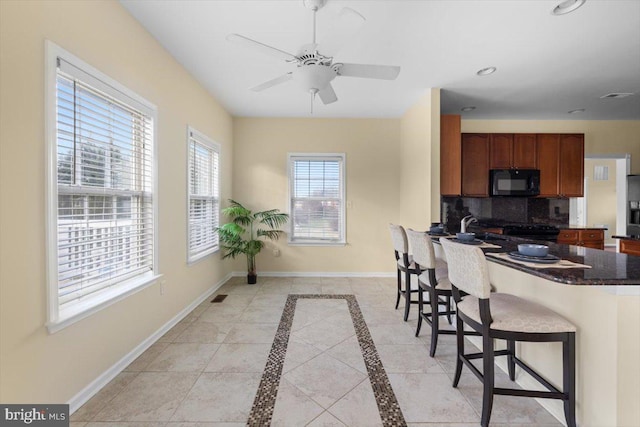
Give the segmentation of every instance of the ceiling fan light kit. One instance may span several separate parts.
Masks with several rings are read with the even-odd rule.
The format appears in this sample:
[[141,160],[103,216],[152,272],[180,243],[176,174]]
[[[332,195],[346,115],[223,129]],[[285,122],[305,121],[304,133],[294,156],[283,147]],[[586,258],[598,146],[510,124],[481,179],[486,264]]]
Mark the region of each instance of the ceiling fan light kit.
[[551,13],[554,15],[562,15],[570,13],[576,10],[582,6],[587,0],[565,0],[554,8]]
[[[304,45],[299,49],[299,53],[295,55],[238,34],[231,34],[226,37],[227,41],[248,47],[291,64],[295,64],[296,68],[292,71],[251,88],[252,91],[258,92],[286,82],[292,80],[304,91],[311,94],[311,112],[313,112],[313,102],[316,93],[324,104],[329,104],[337,101],[337,97],[330,82],[339,76],[390,80],[394,80],[400,72],[400,66],[340,63],[333,60],[333,56],[323,55],[320,51],[319,46],[316,42],[316,12],[326,5],[327,0],[303,0],[303,5],[313,11],[313,29],[312,42]],[[349,8],[343,8],[339,16],[349,26],[348,30],[353,33],[361,26],[365,19],[357,12]],[[337,51],[336,41],[329,40],[326,45],[330,52]]]

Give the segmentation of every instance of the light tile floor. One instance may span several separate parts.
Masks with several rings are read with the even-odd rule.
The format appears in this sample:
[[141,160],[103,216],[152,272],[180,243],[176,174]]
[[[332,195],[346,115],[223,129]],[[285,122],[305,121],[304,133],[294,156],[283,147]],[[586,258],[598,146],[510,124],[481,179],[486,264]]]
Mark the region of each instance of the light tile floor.
[[[480,382],[465,369],[458,389],[451,388],[455,352],[455,336],[440,336],[436,357],[428,357],[429,327],[424,324],[419,338],[414,336],[417,319],[417,306],[412,306],[409,322],[402,322],[402,306],[395,311],[395,279],[381,278],[260,278],[258,285],[245,285],[242,278],[233,278],[215,293],[229,295],[222,303],[210,303],[210,298],[163,336],[90,400],[71,416],[71,426],[104,427],[112,426],[223,427],[246,425],[288,294],[346,294],[355,295],[385,370],[408,426],[462,427],[479,425],[482,392]],[[297,303],[272,421],[273,426],[382,426],[373,392],[345,300],[303,299]],[[533,399],[504,396],[495,396],[491,426],[558,426],[562,425]],[[497,368],[497,383],[513,383]]]

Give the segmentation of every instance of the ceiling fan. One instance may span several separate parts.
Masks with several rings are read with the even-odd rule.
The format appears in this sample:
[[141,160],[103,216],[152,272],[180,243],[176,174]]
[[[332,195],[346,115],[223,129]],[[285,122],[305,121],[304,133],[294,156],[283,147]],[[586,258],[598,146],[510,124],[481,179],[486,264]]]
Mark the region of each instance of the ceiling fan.
[[313,103],[316,93],[324,104],[329,104],[339,100],[331,84],[337,76],[393,80],[397,77],[400,71],[400,66],[359,64],[335,62],[333,57],[344,40],[344,33],[354,33],[364,22],[364,17],[354,10],[346,7],[340,12],[338,29],[332,33],[326,43],[322,43],[321,54],[316,40],[316,13],[325,5],[327,0],[303,0],[303,5],[313,11],[313,34],[311,43],[303,45],[295,55],[238,34],[231,34],[226,37],[228,41],[246,46],[260,51],[271,56],[295,65],[295,69],[285,74],[251,88],[250,90],[258,92],[292,80],[296,81],[303,89],[311,94],[311,112],[313,112]]

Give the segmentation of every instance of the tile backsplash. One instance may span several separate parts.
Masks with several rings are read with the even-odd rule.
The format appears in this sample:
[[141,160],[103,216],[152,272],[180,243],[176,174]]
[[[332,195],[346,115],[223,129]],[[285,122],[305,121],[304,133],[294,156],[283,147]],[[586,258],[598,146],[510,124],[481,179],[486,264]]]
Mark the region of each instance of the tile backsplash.
[[448,230],[453,231],[459,230],[460,221],[464,216],[472,215],[480,220],[513,223],[529,223],[546,224],[562,226],[569,224],[569,199],[534,198],[520,197],[501,197],[481,198],[459,197],[443,197],[441,205],[441,217]]

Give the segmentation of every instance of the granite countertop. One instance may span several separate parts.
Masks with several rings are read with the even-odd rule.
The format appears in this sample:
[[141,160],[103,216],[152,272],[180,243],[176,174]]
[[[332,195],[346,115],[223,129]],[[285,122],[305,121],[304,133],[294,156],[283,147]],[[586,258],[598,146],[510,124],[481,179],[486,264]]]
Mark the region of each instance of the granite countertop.
[[587,226],[575,225],[561,225],[563,226],[558,226],[559,229],[564,230],[608,230],[608,228],[606,227],[596,227],[592,226],[592,227]]
[[613,235],[615,236],[610,236],[615,239],[632,240],[640,240],[640,235]]
[[[550,249],[548,253],[570,261],[591,266],[593,268],[534,268],[505,259],[488,256],[486,260],[497,263],[549,280],[568,285],[597,286],[640,286],[640,257],[612,252],[569,245],[557,244],[546,242]],[[486,239],[482,239],[489,243],[500,246],[500,248],[483,248],[484,253],[517,251],[517,245],[522,241],[508,240],[503,240],[498,237],[488,234]],[[433,241],[437,243],[435,236]],[[532,241],[532,243],[542,243]]]

